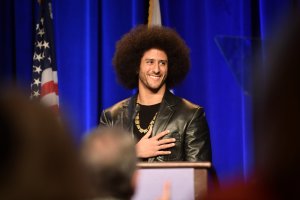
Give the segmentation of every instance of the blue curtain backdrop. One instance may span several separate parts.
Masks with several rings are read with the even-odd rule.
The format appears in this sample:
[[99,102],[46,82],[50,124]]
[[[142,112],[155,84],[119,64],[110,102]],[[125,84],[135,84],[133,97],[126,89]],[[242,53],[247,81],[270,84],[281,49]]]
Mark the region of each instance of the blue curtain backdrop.
[[[208,121],[210,126],[213,151],[213,162],[221,181],[242,174],[246,179],[251,169],[252,159],[251,130],[251,96],[239,81],[239,74],[236,69],[242,68],[241,72],[248,72],[242,61],[238,67],[226,57],[226,46],[222,46],[223,39],[230,38],[238,39],[245,38],[260,38],[267,39],[272,33],[273,28],[279,23],[282,16],[292,8],[299,6],[299,1],[293,0],[177,0],[161,0],[162,24],[174,28],[185,40],[191,50],[191,56],[192,68],[183,84],[175,88],[175,93],[205,107]],[[53,0],[53,9],[58,72],[60,104],[61,108],[66,114],[74,131],[74,137],[79,141],[85,132],[98,125],[99,115],[102,109],[110,106],[120,100],[128,97],[132,92],[121,87],[116,81],[114,72],[112,68],[112,60],[116,41],[133,27],[138,24],[146,22],[147,18],[148,0]],[[30,0],[3,0],[0,4],[0,74],[1,82],[13,80],[27,91],[30,87],[35,17],[37,6],[36,1]]]

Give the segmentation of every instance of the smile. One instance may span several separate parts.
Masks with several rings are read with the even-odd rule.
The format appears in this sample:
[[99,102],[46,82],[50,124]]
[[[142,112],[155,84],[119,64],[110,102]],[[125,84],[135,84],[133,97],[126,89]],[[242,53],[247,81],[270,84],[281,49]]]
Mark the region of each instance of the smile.
[[149,77],[153,79],[158,80],[162,77],[161,76],[149,75]]

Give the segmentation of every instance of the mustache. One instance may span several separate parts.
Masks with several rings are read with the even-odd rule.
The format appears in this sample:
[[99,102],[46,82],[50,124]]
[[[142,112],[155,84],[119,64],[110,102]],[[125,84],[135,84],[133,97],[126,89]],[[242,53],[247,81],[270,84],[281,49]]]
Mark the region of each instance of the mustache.
[[160,73],[151,73],[147,75],[151,76],[155,76],[160,77],[164,75]]

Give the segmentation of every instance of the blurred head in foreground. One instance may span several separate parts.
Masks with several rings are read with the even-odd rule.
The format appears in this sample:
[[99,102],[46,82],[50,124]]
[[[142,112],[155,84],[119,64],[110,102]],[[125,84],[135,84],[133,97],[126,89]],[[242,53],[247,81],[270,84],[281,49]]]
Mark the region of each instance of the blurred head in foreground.
[[93,190],[93,196],[99,198],[107,198],[130,199],[134,193],[136,182],[136,166],[137,160],[134,141],[130,136],[130,135],[123,130],[116,128],[98,128],[88,135],[83,144],[82,149],[82,157],[90,178]]
[[17,92],[9,92],[1,91],[0,104],[0,160],[0,199],[82,199],[84,196],[84,179],[81,173],[78,156],[76,155],[75,148],[68,132],[63,125],[52,112],[43,106],[36,102],[31,101]]
[[299,14],[290,18],[282,30],[284,30],[276,40],[276,44],[271,47],[267,55],[267,61],[265,67],[264,75],[259,78],[256,82],[254,94],[254,122],[255,156],[258,170],[263,176],[264,181],[277,196],[282,199],[291,197],[300,196],[300,178],[299,174],[300,154],[300,128],[299,124],[300,120],[300,49],[300,16]]
[[225,189],[211,194],[209,199],[300,199],[300,177],[299,173],[300,155],[300,87],[300,42],[299,38],[300,34],[300,15],[295,15],[288,19],[286,24],[281,29],[281,33],[273,37],[271,45],[267,49],[262,67],[256,69],[253,95],[254,107],[253,117],[254,125],[254,148],[255,164],[254,175],[245,183],[239,180],[231,185],[227,185]]

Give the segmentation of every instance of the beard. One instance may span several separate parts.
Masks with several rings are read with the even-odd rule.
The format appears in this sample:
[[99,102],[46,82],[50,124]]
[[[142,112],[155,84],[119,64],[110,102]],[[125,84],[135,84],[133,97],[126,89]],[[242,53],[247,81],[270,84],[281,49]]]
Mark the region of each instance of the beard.
[[144,77],[139,76],[139,84],[140,84],[143,86],[141,87],[149,90],[153,93],[157,93],[165,84],[167,76],[165,74],[165,76],[161,78],[162,77],[158,78],[161,80],[155,80],[151,78],[151,77],[147,75],[148,76],[142,76]]

